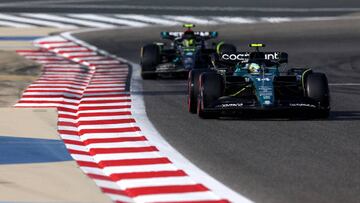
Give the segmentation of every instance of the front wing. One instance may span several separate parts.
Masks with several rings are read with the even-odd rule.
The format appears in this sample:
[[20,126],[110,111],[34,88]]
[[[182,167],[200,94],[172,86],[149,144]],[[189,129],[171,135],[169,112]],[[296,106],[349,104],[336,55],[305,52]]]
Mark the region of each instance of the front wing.
[[292,100],[285,100],[277,101],[271,105],[261,105],[254,99],[249,99],[229,97],[222,97],[211,104],[202,108],[206,112],[232,113],[238,113],[256,111],[261,112],[284,111],[307,111],[320,110],[320,105],[316,102],[310,99],[304,98]]

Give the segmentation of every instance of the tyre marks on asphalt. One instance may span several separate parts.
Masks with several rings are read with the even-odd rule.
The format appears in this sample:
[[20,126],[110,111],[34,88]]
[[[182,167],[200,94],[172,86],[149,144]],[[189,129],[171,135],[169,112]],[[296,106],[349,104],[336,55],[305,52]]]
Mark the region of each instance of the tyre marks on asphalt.
[[18,50],[19,54],[43,64],[43,72],[39,79],[26,89],[22,97],[15,106],[26,108],[56,107],[58,111],[58,131],[68,150],[83,171],[96,182],[98,186],[116,202],[206,202],[221,203],[229,201],[209,190],[206,186],[195,181],[182,169],[178,167],[156,147],[156,143],[151,143],[142,132],[133,116],[130,108],[132,103],[130,95],[126,88],[129,70],[129,66],[122,62],[99,54],[85,47],[56,36],[37,41],[38,50]]

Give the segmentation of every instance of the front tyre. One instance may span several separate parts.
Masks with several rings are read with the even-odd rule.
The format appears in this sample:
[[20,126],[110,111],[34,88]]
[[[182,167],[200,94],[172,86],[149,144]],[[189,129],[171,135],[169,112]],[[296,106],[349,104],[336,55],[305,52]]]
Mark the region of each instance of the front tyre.
[[326,75],[322,73],[310,73],[312,74],[308,74],[306,79],[305,86],[305,95],[308,99],[309,98],[318,103],[319,107],[317,111],[312,115],[315,117],[322,118],[326,118],[329,116],[330,108],[330,95],[329,91],[328,82]]
[[210,73],[205,73],[201,74],[200,79],[200,95],[199,93],[197,112],[198,116],[205,119],[215,118],[219,117],[218,112],[210,111],[206,111],[206,107],[211,107],[212,104],[223,95],[224,87],[224,83],[223,78],[221,75],[214,72],[208,72]]
[[160,51],[159,46],[158,46],[155,44],[149,44],[142,47],[141,56],[141,75],[144,80],[149,79],[156,79],[157,75],[155,72],[156,71],[156,67],[160,62]]
[[188,75],[188,98],[187,96],[188,111],[191,113],[196,113],[197,111],[197,101],[199,93],[199,78],[201,74],[207,71],[207,69],[194,69],[190,71]]

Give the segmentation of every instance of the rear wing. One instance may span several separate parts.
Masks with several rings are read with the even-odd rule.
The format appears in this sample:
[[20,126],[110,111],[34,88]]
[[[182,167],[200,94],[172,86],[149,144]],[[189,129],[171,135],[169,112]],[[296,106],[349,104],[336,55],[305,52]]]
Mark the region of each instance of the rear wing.
[[237,63],[246,63],[260,61],[276,63],[280,64],[289,62],[288,61],[288,54],[284,52],[237,52],[233,53],[225,53],[219,56],[219,60],[222,61]]
[[[207,39],[212,39],[217,37],[218,36],[218,32],[214,31],[195,31],[194,33],[196,37],[200,37],[206,40]],[[161,32],[160,34],[162,38],[162,39],[166,39],[173,40],[177,38],[179,38],[183,36],[184,32]]]

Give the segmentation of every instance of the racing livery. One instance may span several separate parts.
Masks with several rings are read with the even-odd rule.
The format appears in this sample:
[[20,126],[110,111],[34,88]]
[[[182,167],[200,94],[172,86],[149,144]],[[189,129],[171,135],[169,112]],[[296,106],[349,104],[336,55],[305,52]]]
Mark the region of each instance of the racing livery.
[[218,34],[217,32],[207,32],[193,31],[192,28],[196,26],[192,24],[185,24],[182,26],[188,29],[184,32],[161,32],[161,38],[172,42],[168,45],[165,43],[153,43],[143,46],[141,50],[141,75],[143,79],[155,79],[158,75],[165,76],[172,76],[187,75],[189,71],[195,68],[202,68],[207,67],[209,63],[202,57],[216,51],[213,44],[209,45],[206,40],[217,38]]
[[213,118],[222,115],[236,114],[240,115],[249,111],[275,111],[280,110],[306,112],[305,116],[319,117],[323,118],[328,117],[330,109],[330,98],[327,78],[325,74],[316,72],[309,68],[291,68],[286,71],[281,72],[278,67],[288,62],[288,54],[283,52],[260,52],[258,48],[266,46],[262,44],[252,44],[249,46],[257,48],[255,52],[239,52],[229,53],[213,56],[213,65],[212,69],[194,70],[189,74],[188,82],[188,100],[189,112],[196,113],[203,118]]

